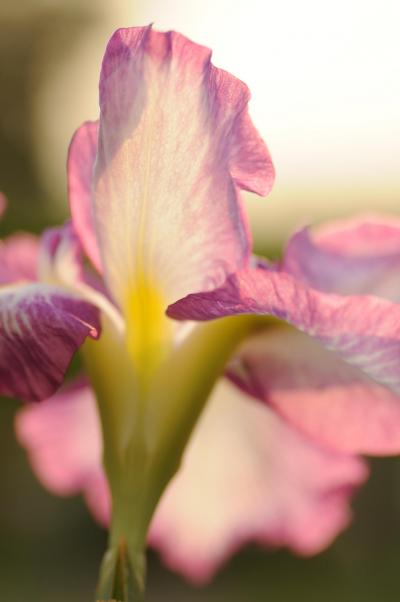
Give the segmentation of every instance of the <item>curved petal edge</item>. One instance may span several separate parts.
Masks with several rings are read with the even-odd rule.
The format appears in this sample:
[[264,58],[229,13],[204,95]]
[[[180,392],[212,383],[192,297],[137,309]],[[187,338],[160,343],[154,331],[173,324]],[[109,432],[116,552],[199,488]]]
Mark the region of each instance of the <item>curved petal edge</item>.
[[65,373],[74,354],[87,337],[98,338],[100,330],[99,312],[97,308],[57,287],[39,284],[3,287],[0,291],[0,394],[21,398],[27,401],[41,400],[52,394],[61,385]]

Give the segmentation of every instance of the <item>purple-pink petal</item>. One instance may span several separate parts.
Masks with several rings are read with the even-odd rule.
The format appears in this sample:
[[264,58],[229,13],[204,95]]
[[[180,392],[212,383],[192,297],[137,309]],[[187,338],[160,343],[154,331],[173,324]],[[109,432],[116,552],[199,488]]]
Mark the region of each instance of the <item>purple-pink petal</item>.
[[400,393],[400,306],[380,298],[369,296],[342,296],[324,293],[305,286],[288,274],[271,271],[267,269],[248,269],[231,276],[222,288],[206,293],[192,294],[170,306],[167,312],[170,317],[181,320],[207,320],[237,314],[255,314],[272,316],[288,323],[317,340],[324,347],[339,354],[343,359],[359,369],[367,376],[398,394]]
[[78,291],[80,283],[86,280],[88,272],[85,268],[83,254],[83,250],[79,239],[71,223],[67,222],[63,226],[46,229],[41,237],[39,251],[38,264],[39,280],[44,282],[56,284],[62,286],[67,286]]
[[247,340],[238,350],[228,368],[229,377],[245,391],[266,403],[286,420],[314,441],[321,443],[326,447],[346,452],[379,455],[398,454],[400,450],[400,397],[386,388],[375,383],[358,369],[343,360],[336,354],[325,349],[310,337],[293,329],[277,330],[262,333]]
[[4,287],[0,292],[0,393],[30,401],[43,399],[52,394],[63,381],[64,375],[75,352],[88,336],[96,338],[100,330],[98,309],[56,287],[38,284],[25,285]]
[[101,466],[102,446],[99,419],[92,391],[84,381],[69,386],[37,405],[26,406],[17,413],[15,425],[18,441],[27,449],[32,466],[38,478],[45,487],[57,495],[66,496],[83,492],[89,506],[97,519],[104,525],[108,524],[110,513],[110,498],[107,483]]
[[350,218],[328,222],[317,227],[313,233],[313,237],[318,245],[327,250],[338,253],[343,256],[354,257],[386,256],[400,253],[400,220],[398,216],[363,215]]
[[298,232],[290,239],[284,254],[281,269],[291,274],[309,286],[323,291],[344,294],[374,294],[396,301],[400,301],[400,285],[399,281],[400,261],[400,220],[395,218],[374,218],[362,217],[318,228],[314,231],[304,229]]
[[60,274],[60,280],[73,280],[80,281],[83,267],[82,252],[82,248],[71,223],[68,222],[61,226],[47,229],[43,232],[40,241],[39,264],[39,270],[40,276],[43,280],[57,278],[57,272],[63,272],[68,265],[67,272],[72,275],[73,272],[73,278],[62,278],[63,274]]
[[160,33],[149,27],[118,30],[110,39],[103,62],[100,84],[100,125],[94,196],[96,231],[101,248],[107,282],[116,300],[126,302],[126,282],[132,282],[144,272],[151,274],[167,303],[193,291],[209,289],[222,284],[227,275],[246,263],[250,250],[249,233],[240,198],[240,188],[266,194],[273,183],[273,167],[266,147],[251,122],[247,110],[249,91],[243,83],[229,74],[211,65],[209,50],[174,32]]
[[68,173],[68,192],[71,214],[74,228],[87,255],[100,273],[103,269],[95,231],[92,196],[94,168],[98,143],[98,121],[94,122],[85,122],[75,133],[70,144],[67,167]]
[[327,451],[314,445],[287,426],[266,407],[256,403],[226,383],[221,383],[209,401],[189,444],[181,468],[161,500],[150,531],[150,543],[160,551],[166,565],[198,583],[208,581],[226,560],[241,547],[252,540],[269,547],[284,546],[304,555],[317,553],[329,544],[350,521],[349,498],[354,488],[362,483],[366,476],[366,468],[356,457]]

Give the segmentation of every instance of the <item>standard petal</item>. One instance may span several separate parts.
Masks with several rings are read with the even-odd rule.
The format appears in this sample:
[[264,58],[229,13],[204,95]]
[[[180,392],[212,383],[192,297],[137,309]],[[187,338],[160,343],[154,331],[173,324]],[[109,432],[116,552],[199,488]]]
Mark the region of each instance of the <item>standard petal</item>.
[[20,281],[35,281],[37,277],[38,252],[39,248],[38,239],[33,235],[26,233],[19,233],[10,236],[0,242],[0,285],[8,284]]
[[209,50],[174,32],[162,33],[146,28],[119,29],[110,40],[103,63],[100,84],[100,129],[95,181],[95,221],[107,281],[116,299],[124,306],[130,290],[147,278],[166,304],[190,292],[217,287],[248,258],[250,246],[248,230],[239,195],[239,188],[266,194],[272,185],[273,167],[266,147],[252,125],[247,112],[249,92],[244,84],[229,74],[211,65]]
[[169,316],[176,319],[205,320],[238,314],[247,314],[270,315],[288,323],[317,340],[322,346],[340,355],[343,359],[359,369],[375,381],[388,387],[396,394],[400,394],[400,306],[384,299],[370,296],[342,296],[320,292],[312,288],[308,288],[288,274],[271,271],[265,268],[244,270],[230,277],[223,287],[208,293],[192,294],[170,306],[167,312]]
[[286,425],[266,407],[256,403],[227,383],[218,386],[197,426],[184,458],[182,468],[170,485],[161,501],[151,528],[150,543],[158,549],[167,565],[196,582],[208,581],[222,563],[241,546],[253,540],[267,546],[286,546],[301,554],[313,554],[323,550],[350,520],[349,501],[350,493],[366,478],[366,468],[361,461],[351,456],[328,452],[313,445]]
[[73,355],[88,335],[97,338],[100,329],[98,311],[95,307],[80,299],[69,295],[62,289],[46,285],[29,284],[25,285],[4,287],[0,289],[0,393],[20,398],[27,401],[42,399],[52,394],[61,383]]
[[325,349],[312,338],[292,329],[267,331],[246,341],[238,350],[228,369],[228,373],[232,380],[247,392],[264,401],[295,427],[304,433],[311,439],[331,448],[345,452],[379,455],[396,454],[400,453],[400,397],[372,381],[359,370],[344,361],[336,354]]
[[74,228],[87,255],[99,272],[103,271],[101,261],[94,223],[92,196],[94,168],[98,143],[98,121],[94,122],[85,122],[76,132],[73,137],[69,148],[67,169],[68,173],[68,192],[71,214]]
[[35,474],[46,488],[57,495],[66,496],[83,492],[90,509],[100,523],[107,524],[110,513],[110,498],[106,481],[101,465],[102,446],[100,430],[100,423],[93,394],[89,387],[83,382],[67,388],[39,404],[25,406],[16,416],[16,431],[19,442],[27,451]]
[[296,233],[290,240],[285,251],[281,269],[290,273],[307,285],[320,290],[345,294],[374,294],[396,301],[400,301],[400,220],[395,218],[370,218],[353,219],[318,228],[314,231],[304,229]]

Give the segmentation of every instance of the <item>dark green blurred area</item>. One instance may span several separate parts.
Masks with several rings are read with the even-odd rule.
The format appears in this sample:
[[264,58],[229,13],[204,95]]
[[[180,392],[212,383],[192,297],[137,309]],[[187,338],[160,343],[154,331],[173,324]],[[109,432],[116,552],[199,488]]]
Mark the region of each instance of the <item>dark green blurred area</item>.
[[[397,602],[400,598],[399,567],[400,555],[400,463],[398,459],[373,460],[371,478],[355,499],[355,519],[350,529],[326,552],[312,559],[299,559],[284,551],[267,552],[252,548],[243,551],[221,572],[212,585],[202,589],[192,588],[163,568],[154,554],[149,556],[149,602],[226,601],[239,602]],[[106,544],[106,534],[93,523],[80,499],[63,500],[52,497],[37,483],[13,434],[13,416],[19,404],[5,399],[0,406],[0,602],[88,602],[92,600],[100,560]],[[65,209],[50,210],[53,200],[48,197],[35,170],[34,147],[32,143],[31,97],[40,81],[39,49],[46,35],[60,35],[59,53],[65,55],[75,36],[84,29],[89,14],[74,12],[70,7],[69,11],[49,11],[45,20],[42,13],[20,11],[19,15],[0,10],[0,188],[10,199],[9,209],[1,225],[3,235],[15,229],[37,231],[67,214]]]

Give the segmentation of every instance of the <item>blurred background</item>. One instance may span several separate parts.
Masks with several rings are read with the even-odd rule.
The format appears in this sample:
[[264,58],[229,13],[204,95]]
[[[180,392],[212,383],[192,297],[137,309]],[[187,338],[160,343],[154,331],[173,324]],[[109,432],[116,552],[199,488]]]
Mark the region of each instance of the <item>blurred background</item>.
[[[247,199],[257,251],[277,255],[292,227],[360,212],[399,213],[400,191],[400,80],[398,67],[400,7],[398,0],[338,0],[334,3],[318,0],[238,0],[234,3],[223,0],[1,0],[0,7],[0,188],[9,199],[9,209],[1,224],[2,236],[15,229],[36,231],[66,218],[65,167],[67,146],[74,130],[83,120],[97,117],[97,87],[100,63],[107,39],[116,27],[154,22],[159,29],[173,28],[214,49],[214,63],[242,78],[252,90],[251,114],[269,147],[278,173],[275,187],[268,199]],[[355,500],[355,520],[351,528],[326,552],[313,559],[299,559],[283,551],[266,552],[250,547],[237,556],[208,588],[194,589],[162,568],[155,555],[150,555],[148,601],[331,602],[390,602],[399,600],[398,567],[400,560],[400,461],[395,458],[373,461],[371,479]],[[60,500],[49,496],[36,482],[13,436],[13,415],[19,404],[7,399],[0,406],[0,599],[9,602],[90,601],[106,537],[92,522],[80,499]]]

